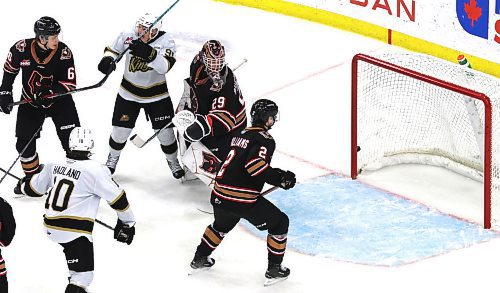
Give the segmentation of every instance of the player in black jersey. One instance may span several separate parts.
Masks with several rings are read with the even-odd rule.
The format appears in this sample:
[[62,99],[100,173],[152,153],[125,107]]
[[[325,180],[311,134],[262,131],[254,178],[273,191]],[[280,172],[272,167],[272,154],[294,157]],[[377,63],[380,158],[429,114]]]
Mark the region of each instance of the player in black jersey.
[[221,242],[226,234],[234,228],[241,218],[246,219],[260,230],[267,230],[268,268],[265,275],[266,279],[265,285],[269,285],[277,281],[286,279],[290,272],[288,268],[281,266],[285,251],[289,221],[288,217],[268,200],[260,195],[265,183],[287,189],[294,187],[296,181],[294,173],[271,167],[270,163],[275,149],[275,141],[268,131],[278,119],[278,106],[270,100],[262,99],[254,103],[251,110],[252,126],[233,136],[230,143],[230,149],[216,176],[214,188],[211,195],[211,201],[214,211],[214,222],[207,227],[191,264],[192,269],[201,269],[211,267],[215,262],[209,256]]
[[[0,247],[4,247],[8,246],[11,242],[15,234],[16,224],[10,204],[2,198],[0,196]],[[7,270],[5,264],[5,262],[0,252],[0,292],[8,292]]]
[[202,49],[194,58],[190,67],[190,77],[184,80],[185,89],[177,111],[188,109],[195,114],[197,122],[192,124],[185,132],[184,137],[189,141],[199,141],[209,149],[217,158],[222,159],[226,157],[231,136],[245,128],[247,123],[245,103],[239,85],[233,72],[225,62],[225,49],[218,40],[210,40],[205,43]]
[[[27,145],[32,137],[39,138],[40,134],[35,134],[43,123],[46,117],[51,117],[63,148],[67,152],[69,151],[68,144],[69,134],[74,127],[80,126],[78,114],[72,97],[69,95],[55,101],[51,97],[55,94],[67,92],[76,89],[76,76],[72,52],[65,44],[58,39],[61,28],[58,22],[52,18],[45,16],[36,21],[34,25],[35,38],[24,39],[17,42],[11,47],[4,65],[4,72],[0,92],[0,110],[8,115],[12,109],[10,105],[13,101],[13,84],[18,73],[22,70],[22,91],[21,98],[30,102],[19,106],[17,114],[16,133],[17,140],[16,149],[21,155],[20,159],[22,167],[26,175],[30,176],[39,171],[39,158],[36,148],[36,139]],[[14,193],[20,193],[19,184],[15,188]]]

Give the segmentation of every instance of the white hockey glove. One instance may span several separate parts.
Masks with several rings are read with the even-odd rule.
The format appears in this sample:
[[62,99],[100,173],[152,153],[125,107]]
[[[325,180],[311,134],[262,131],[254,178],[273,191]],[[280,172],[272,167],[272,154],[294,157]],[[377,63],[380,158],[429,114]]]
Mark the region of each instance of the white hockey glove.
[[181,110],[176,114],[172,120],[174,125],[176,126],[179,131],[183,133],[191,124],[193,124],[196,119],[195,115],[191,112],[188,110]]
[[183,110],[190,109],[191,109],[191,99],[190,94],[191,88],[187,81],[187,79],[186,79],[182,82],[184,82],[184,90],[182,95],[179,101],[179,103],[176,110],[176,113],[178,113]]

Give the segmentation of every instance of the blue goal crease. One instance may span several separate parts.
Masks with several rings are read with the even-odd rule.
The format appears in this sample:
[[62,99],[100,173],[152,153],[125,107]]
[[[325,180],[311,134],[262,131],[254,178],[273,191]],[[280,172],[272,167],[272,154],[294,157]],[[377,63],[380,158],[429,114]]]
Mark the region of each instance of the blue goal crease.
[[[499,232],[484,229],[479,225],[461,220],[410,200],[404,199],[354,180],[336,175],[327,175],[300,184],[288,191],[278,190],[266,196],[271,201],[290,217],[290,223],[287,246],[293,250],[312,255],[343,261],[370,265],[395,266],[407,264],[483,242],[500,236]],[[265,237],[266,233],[253,228],[248,222],[242,221],[247,230],[261,237]]]

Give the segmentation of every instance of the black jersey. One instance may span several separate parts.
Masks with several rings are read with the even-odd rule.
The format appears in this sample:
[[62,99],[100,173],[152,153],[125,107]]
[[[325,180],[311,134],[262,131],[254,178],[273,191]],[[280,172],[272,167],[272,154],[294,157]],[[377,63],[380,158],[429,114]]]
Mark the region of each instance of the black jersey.
[[215,86],[206,71],[203,63],[198,53],[193,60],[190,67],[190,77],[188,81],[191,87],[191,102],[193,113],[206,116],[212,128],[212,132],[201,140],[204,145],[213,151],[215,155],[222,154],[225,156],[225,152],[218,150],[220,147],[225,148],[229,142],[232,133],[241,132],[247,125],[245,102],[235,76],[230,68],[225,66],[224,70],[225,82],[221,87]]
[[262,127],[248,127],[238,135],[232,136],[230,144],[230,150],[225,160],[219,170],[216,177],[213,191],[213,195],[223,201],[245,204],[250,204],[255,203],[260,194],[265,183],[275,185],[279,185],[279,180],[283,171],[281,169],[273,168],[270,165],[275,148],[275,142],[272,136]]
[[[0,247],[4,247],[8,246],[11,242],[15,234],[16,227],[16,223],[14,218],[12,209],[9,203],[0,197]],[[5,275],[7,272],[3,258],[0,251],[0,277]]]
[[57,49],[51,50],[43,50],[37,44],[35,38],[21,40],[11,47],[4,65],[4,77],[2,83],[2,89],[7,90],[12,90],[12,86],[15,78],[21,69],[22,71],[22,98],[31,100],[38,91],[43,88],[51,89],[56,93],[61,93],[70,91],[76,89],[76,76],[73,55],[70,49],[63,43],[59,41]]

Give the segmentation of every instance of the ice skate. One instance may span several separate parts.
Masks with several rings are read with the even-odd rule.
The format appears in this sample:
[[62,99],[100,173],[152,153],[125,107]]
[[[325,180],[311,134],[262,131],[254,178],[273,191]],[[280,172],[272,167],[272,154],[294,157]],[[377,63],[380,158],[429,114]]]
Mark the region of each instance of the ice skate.
[[13,190],[16,195],[21,195],[23,194],[21,188],[21,180],[18,180],[18,181],[15,187],[14,186],[14,190]]
[[264,286],[269,286],[281,281],[283,281],[287,279],[290,273],[290,269],[289,269],[285,267],[280,264],[277,264],[269,263],[268,268],[266,271],[265,276],[266,279],[264,283]]
[[191,263],[190,262],[190,267],[193,269],[187,274],[190,275],[203,271],[210,269],[215,263],[214,259],[208,256],[195,256]]
[[175,179],[179,179],[183,177],[185,174],[185,172],[176,157],[174,160],[167,160],[169,166]]
[[112,174],[114,174],[116,169],[117,164],[119,160],[119,156],[114,156],[110,153],[109,155],[108,153],[108,158],[105,165],[107,166],[111,173]]

